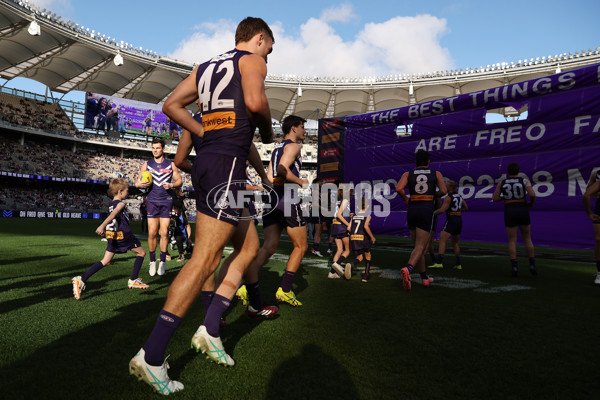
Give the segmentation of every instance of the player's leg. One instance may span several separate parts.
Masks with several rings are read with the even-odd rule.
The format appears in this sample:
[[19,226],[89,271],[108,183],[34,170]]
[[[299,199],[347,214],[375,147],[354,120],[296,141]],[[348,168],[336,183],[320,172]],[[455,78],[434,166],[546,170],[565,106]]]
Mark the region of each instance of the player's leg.
[[344,251],[343,243],[342,239],[338,238],[334,238],[336,246],[336,251],[333,257],[332,262],[331,269],[330,273],[336,273],[340,276],[344,276],[344,269],[339,262],[341,260],[343,263],[342,255]]
[[160,240],[159,244],[160,252],[160,261],[159,266],[157,271],[159,275],[165,275],[165,265],[167,253],[167,250],[169,242],[169,238],[168,234],[170,222],[170,218],[166,218],[162,215],[159,219],[159,228]]
[[139,272],[142,266],[144,258],[146,254],[144,248],[140,246],[130,249],[136,256],[133,267],[131,275],[128,281],[128,288],[133,289],[146,289],[150,286],[144,283],[139,277]]
[[[344,251],[342,252],[342,256],[338,262],[338,263],[343,265],[342,263],[345,261],[350,254],[350,240],[349,236],[347,236],[341,239],[344,247]],[[345,263],[344,268],[344,276],[346,280],[350,279],[352,275],[352,264],[350,263]],[[340,260],[343,258],[343,261]]]
[[440,237],[438,247],[438,255],[435,263],[431,266],[428,267],[430,268],[443,268],[443,259],[445,254],[447,242],[449,239],[451,235],[447,231],[443,230],[440,233]]
[[75,299],[79,300],[83,291],[84,291],[86,286],[85,283],[90,277],[101,269],[105,266],[109,264],[114,256],[114,252],[105,251],[104,257],[99,261],[90,266],[86,272],[80,276],[76,276],[72,278],[72,285],[73,295]]
[[148,240],[149,262],[149,275],[153,277],[156,273],[156,256],[157,240],[157,236],[159,228],[159,218],[149,217],[147,218],[148,232]]
[[320,246],[321,237],[322,229],[322,225],[318,220],[314,225],[313,244],[311,250],[312,254],[316,255],[317,256],[322,257],[322,255],[319,248]]
[[529,260],[529,267],[531,275],[537,275],[538,273],[535,263],[535,255],[534,246],[532,242],[531,235],[531,225],[520,225],[519,228],[526,250]]
[[[235,364],[232,358],[226,354],[220,339],[220,324],[223,314],[229,307],[232,299],[241,282],[244,271],[257,254],[259,245],[259,240],[253,220],[247,218],[240,221],[233,234],[232,239],[234,251],[228,258],[229,262],[222,266],[225,270],[223,279],[218,286],[205,316],[204,322],[197,330],[192,339],[192,345],[197,351],[201,351],[214,361],[224,365],[231,366]],[[249,217],[248,209],[244,209],[243,216]]]
[[462,267],[460,257],[460,247],[459,245],[460,235],[458,234],[451,236],[453,248],[455,256],[455,269],[462,269]]
[[506,229],[508,241],[508,252],[511,265],[512,273],[513,278],[518,276],[518,271],[517,254],[516,247],[518,228],[517,226],[506,226]]
[[[197,242],[190,260],[184,265],[175,278],[168,291],[166,302],[158,317],[153,330],[142,350],[130,363],[131,372],[136,374],[140,365],[164,366],[164,354],[171,337],[183,318],[198,295],[207,278],[213,274],[220,259],[223,248],[233,233],[235,227],[229,223],[218,220],[198,212],[196,226],[196,238]],[[143,357],[143,363],[139,358],[141,353]]]
[[276,293],[276,299],[281,302],[285,302],[294,307],[302,306],[301,302],[297,300],[295,294],[292,290],[292,284],[296,274],[300,266],[305,253],[308,247],[307,240],[307,230],[306,225],[300,225],[302,226],[287,227],[287,233],[293,245],[293,249],[288,259],[281,283]]

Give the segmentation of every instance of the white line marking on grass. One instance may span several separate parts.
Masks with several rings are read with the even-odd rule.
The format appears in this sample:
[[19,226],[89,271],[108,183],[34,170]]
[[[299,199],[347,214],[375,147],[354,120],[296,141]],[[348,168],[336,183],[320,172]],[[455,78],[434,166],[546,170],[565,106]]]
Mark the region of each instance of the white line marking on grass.
[[[490,287],[489,283],[478,280],[450,277],[434,277],[433,285],[451,289],[471,289],[476,292],[483,293],[498,293],[525,290],[530,290],[535,288],[529,286],[519,285],[494,286]],[[311,257],[302,259],[302,267],[309,267],[321,269],[329,269],[329,259],[325,257],[321,258],[314,258]],[[379,278],[397,280],[401,279],[400,269],[380,269],[372,265],[371,272],[376,273],[380,272]],[[289,258],[289,254],[282,254],[276,253],[268,260],[273,260],[283,262],[287,262]],[[414,282],[420,282],[420,276],[417,272],[410,275]],[[228,246],[223,253],[227,255],[233,251],[233,248]]]

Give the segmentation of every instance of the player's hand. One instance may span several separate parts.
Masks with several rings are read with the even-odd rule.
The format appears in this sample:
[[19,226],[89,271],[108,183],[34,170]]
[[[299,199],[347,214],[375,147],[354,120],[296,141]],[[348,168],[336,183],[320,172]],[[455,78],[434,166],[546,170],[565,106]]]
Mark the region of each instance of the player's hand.
[[600,222],[600,215],[595,214],[591,213],[593,214],[589,214],[588,217],[594,222]]
[[95,232],[99,235],[102,236],[104,235],[104,228],[101,226],[99,226],[96,230]]
[[300,179],[302,188],[306,188],[305,189],[309,187],[309,183],[307,179]]
[[407,196],[404,200],[407,206],[408,204],[409,206],[410,200]]
[[151,183],[146,181],[147,182],[141,182],[140,180],[139,187],[143,188],[147,188],[151,186]]
[[376,240],[376,239],[374,236],[372,239],[372,243],[375,244]]
[[172,184],[167,182],[163,182],[162,185],[165,190],[168,190],[172,188],[173,186]]

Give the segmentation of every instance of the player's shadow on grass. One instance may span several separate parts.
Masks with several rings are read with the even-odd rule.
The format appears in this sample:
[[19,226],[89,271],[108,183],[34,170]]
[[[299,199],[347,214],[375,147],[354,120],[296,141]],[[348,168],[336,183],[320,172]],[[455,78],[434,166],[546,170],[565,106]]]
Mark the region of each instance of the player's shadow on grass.
[[10,259],[4,259],[0,260],[0,267],[13,264],[16,265],[29,262],[39,262],[41,263],[55,258],[66,257],[69,255],[67,254],[61,254],[59,255],[50,255],[30,257],[22,257]]
[[[359,399],[358,391],[347,369],[342,366],[338,361],[324,352],[318,345],[308,344],[303,347],[300,355],[283,361],[275,370],[269,382],[265,399],[272,399],[284,398],[289,400],[298,399]],[[303,384],[298,384],[300,376]]]

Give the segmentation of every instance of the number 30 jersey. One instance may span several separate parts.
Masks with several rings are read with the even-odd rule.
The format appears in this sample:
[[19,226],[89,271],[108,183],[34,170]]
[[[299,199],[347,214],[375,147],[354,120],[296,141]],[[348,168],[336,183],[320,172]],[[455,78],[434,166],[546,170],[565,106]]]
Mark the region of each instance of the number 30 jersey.
[[198,67],[196,81],[204,131],[204,137],[200,146],[200,152],[207,152],[239,157],[245,160],[248,155],[254,132],[256,127],[252,124],[247,113],[242,86],[239,65],[240,58],[252,53],[235,49],[211,59]]
[[410,206],[427,207],[434,208],[434,202],[437,186],[437,178],[435,170],[428,168],[423,169],[419,168],[409,172],[408,179],[408,189],[410,193]]
[[526,186],[529,186],[529,181],[521,177],[510,177],[503,180],[501,186],[501,196],[504,201],[506,207],[513,207],[526,206],[526,194],[527,196]]

